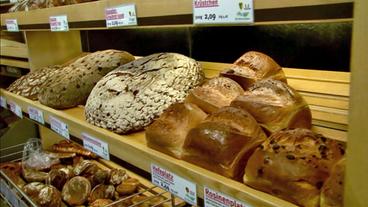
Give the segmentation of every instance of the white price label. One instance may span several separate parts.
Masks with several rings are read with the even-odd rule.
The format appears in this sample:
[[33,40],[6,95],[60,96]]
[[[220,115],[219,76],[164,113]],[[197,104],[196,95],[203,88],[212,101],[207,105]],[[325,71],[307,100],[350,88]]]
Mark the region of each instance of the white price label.
[[6,19],[6,27],[8,32],[19,32],[19,28],[18,26],[17,19]]
[[237,1],[221,0],[193,0],[193,20],[194,24],[222,24],[253,23],[254,21],[254,17],[253,0],[241,0]]
[[49,120],[51,128],[54,131],[65,138],[69,140],[70,138],[69,132],[67,124],[66,124],[58,119],[52,116],[49,116]]
[[57,32],[64,31],[69,31],[69,29],[67,17],[66,15],[61,15],[59,16],[50,16],[49,19],[50,27],[51,31]]
[[151,164],[152,183],[157,186],[162,188],[167,191],[181,198],[187,202],[193,205],[197,205],[197,199],[196,186],[194,183],[190,182],[179,176],[154,164]]
[[45,124],[44,120],[43,113],[42,111],[36,108],[29,106],[28,109],[29,118],[38,122],[42,124]]
[[204,187],[204,201],[205,207],[251,207],[251,205],[246,204],[237,200],[227,196],[223,194],[213,190],[207,187]]
[[0,103],[1,107],[6,108],[7,108],[6,98],[2,96],[0,96]]
[[84,148],[88,149],[89,150],[107,160],[110,160],[109,153],[108,145],[107,143],[100,140],[85,133],[82,133],[83,143]]
[[106,25],[108,28],[124,26],[132,26],[137,25],[137,21],[135,4],[125,4],[127,5],[116,6],[118,7],[107,8],[105,9],[105,13]]
[[18,117],[23,118],[22,110],[20,106],[14,102],[13,101],[9,101],[11,102],[8,102],[10,107],[10,111],[11,111],[18,116]]

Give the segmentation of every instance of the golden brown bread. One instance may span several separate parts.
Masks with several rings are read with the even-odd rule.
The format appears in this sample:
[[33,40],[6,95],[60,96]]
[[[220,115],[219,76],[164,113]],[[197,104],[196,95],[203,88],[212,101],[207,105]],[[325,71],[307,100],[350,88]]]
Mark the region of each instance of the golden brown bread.
[[210,115],[200,124],[189,132],[185,141],[184,148],[184,154],[183,159],[230,178],[238,179],[242,176],[244,168],[248,158],[255,148],[265,140],[266,136],[254,118],[247,112],[237,108],[231,107],[224,107]]
[[321,197],[320,206],[323,207],[343,207],[343,200],[344,186],[345,164],[346,161],[344,157],[341,160],[336,163],[331,172],[330,176],[325,182],[321,190]]
[[249,159],[245,170],[245,174],[243,178],[244,183],[257,189],[277,196],[305,207],[315,207],[319,206],[320,194],[320,190],[324,182],[328,177],[332,166],[344,155],[344,148],[334,140],[327,139],[307,129],[295,129],[293,130],[284,130],[275,133],[261,145],[254,152]]
[[231,79],[224,77],[216,77],[209,80],[202,85],[191,90],[185,101],[186,102],[195,104],[201,108],[201,109],[207,113],[212,113],[222,107],[230,105],[231,101],[235,99],[239,95],[245,92],[240,85]]
[[253,84],[258,81],[264,79],[271,79],[278,80],[282,81],[286,83],[286,78],[284,73],[281,67],[270,57],[262,53],[254,51],[251,51],[246,53],[239,58],[234,63],[230,68],[225,70],[220,73],[221,76],[228,77],[234,80],[240,84],[245,90]]
[[238,107],[247,111],[252,114],[259,124],[270,134],[286,128],[311,128],[311,113],[309,107],[301,95],[296,91],[285,83],[275,80],[263,80],[256,83],[251,87],[242,95],[237,97],[231,104],[231,106]]
[[172,105],[153,123],[146,129],[146,135],[147,145],[152,148],[162,152],[180,159],[182,157],[183,147],[184,142],[188,132],[192,128],[199,124],[207,115],[197,106],[193,104],[189,103],[177,103]]

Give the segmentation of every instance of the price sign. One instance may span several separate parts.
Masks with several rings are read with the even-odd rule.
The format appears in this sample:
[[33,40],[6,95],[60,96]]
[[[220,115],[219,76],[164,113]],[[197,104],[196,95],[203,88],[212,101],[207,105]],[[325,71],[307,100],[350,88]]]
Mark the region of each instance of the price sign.
[[154,164],[151,164],[152,183],[157,186],[162,188],[167,191],[181,198],[187,202],[193,205],[197,205],[196,185],[193,183],[184,179],[184,178],[180,177],[173,173]]
[[125,4],[127,5],[122,5],[117,7],[107,8],[106,7],[105,12],[106,26],[109,28],[115,27],[128,26],[137,25],[137,21],[135,4]]
[[83,142],[84,148],[88,149],[89,150],[107,160],[110,160],[109,153],[108,144],[94,137],[93,137],[86,133],[82,133]]
[[60,135],[69,140],[70,138],[69,132],[67,124],[66,124],[58,119],[52,116],[49,116],[49,118],[51,129]]
[[249,205],[227,196],[223,194],[213,190],[207,187],[204,187],[204,201],[205,207],[235,207],[233,206],[240,207],[252,207]]
[[67,17],[66,15],[61,15],[59,16],[50,16],[49,19],[50,27],[51,31],[57,32],[64,31],[69,31],[69,29]]
[[44,121],[43,112],[40,110],[39,110],[36,108],[29,106],[28,108],[28,112],[30,119],[34,120],[42,124],[46,123]]
[[7,31],[10,32],[19,32],[19,28],[18,26],[17,19],[6,19],[6,20],[5,24],[6,22]]
[[14,102],[12,101],[9,102],[10,110],[20,118],[23,118],[22,110],[20,106]]
[[6,108],[7,108],[6,98],[2,96],[0,96],[0,103],[1,107]]
[[194,24],[222,24],[253,23],[254,21],[254,17],[253,0],[240,0],[236,1],[222,0],[193,0],[193,20]]

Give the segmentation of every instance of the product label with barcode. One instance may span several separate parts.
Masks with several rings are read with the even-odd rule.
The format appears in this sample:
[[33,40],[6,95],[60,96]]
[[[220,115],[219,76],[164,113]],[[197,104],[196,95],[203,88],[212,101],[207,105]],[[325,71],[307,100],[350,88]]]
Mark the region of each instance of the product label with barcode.
[[19,28],[18,26],[17,19],[7,19],[5,20],[7,31],[10,32],[19,32]]
[[193,205],[197,205],[197,200],[196,185],[193,183],[169,171],[154,164],[151,164],[151,168],[152,182],[155,185],[175,195],[189,203]]
[[254,17],[253,0],[240,0],[236,1],[222,0],[193,0],[193,20],[194,24],[226,24],[249,23],[254,23]]
[[19,105],[12,101],[10,101],[8,102],[10,107],[10,111],[11,111],[15,114],[20,118],[23,118],[23,115],[21,107]]
[[43,112],[40,110],[36,108],[29,106],[28,109],[29,118],[38,122],[42,124],[46,123],[44,121]]
[[85,148],[98,155],[107,160],[110,160],[109,154],[109,150],[108,145],[107,143],[100,140],[86,133],[82,133],[83,143],[84,148]]
[[106,7],[105,12],[106,26],[109,28],[125,26],[132,26],[137,25],[137,21],[135,4],[125,4],[127,5],[116,6],[118,7],[107,8]]
[[68,31],[69,31],[69,29],[67,17],[66,15],[61,15],[59,16],[50,16],[49,18],[49,22],[51,31],[55,32]]
[[207,187],[204,187],[204,201],[205,207],[251,207],[251,205],[246,204],[235,199],[225,195],[219,192],[213,190]]
[[70,138],[68,127],[68,125],[60,120],[52,116],[49,116],[49,120],[51,128],[54,131],[65,138],[69,140]]

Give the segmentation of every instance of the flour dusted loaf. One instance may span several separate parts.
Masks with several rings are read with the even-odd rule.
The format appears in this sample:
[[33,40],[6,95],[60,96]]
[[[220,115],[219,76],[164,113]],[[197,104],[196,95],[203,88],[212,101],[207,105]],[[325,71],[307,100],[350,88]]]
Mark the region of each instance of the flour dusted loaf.
[[67,66],[61,71],[56,73],[47,79],[46,83],[42,86],[38,96],[39,101],[43,104],[58,109],[62,109],[74,107],[85,103],[91,91],[97,82],[106,74],[119,66],[134,60],[134,56],[133,56],[127,52],[115,50],[105,50],[92,53],[76,60],[76,61]]
[[87,121],[94,125],[114,131],[122,134],[143,129],[144,127],[148,125],[173,103],[182,102],[188,94],[189,90],[200,84],[204,78],[203,72],[199,64],[194,60],[183,55],[172,53],[158,53],[144,57],[122,66],[111,72],[101,79],[93,89],[87,101],[85,112]]
[[243,179],[244,183],[262,191],[275,195],[284,199],[305,207],[318,207],[320,202],[320,190],[326,180],[329,176],[332,168],[337,161],[341,159],[344,153],[344,147],[334,140],[328,139],[307,129],[300,129],[278,131],[272,135],[261,145],[256,150],[249,159],[245,170],[245,174]]
[[281,81],[286,82],[286,78],[284,73],[281,67],[270,57],[260,52],[253,51],[249,51],[244,54],[238,59],[234,63],[230,68],[225,70],[221,72],[221,76],[227,77],[232,79],[239,83],[245,90],[259,80],[268,79],[280,80]]
[[188,133],[187,137],[184,144],[184,151],[183,159],[190,162],[230,178],[238,180],[243,176],[245,166],[249,157],[256,147],[266,140],[266,136],[252,115],[245,111],[234,107],[227,106],[220,109],[214,113],[209,115],[206,119]]
[[244,93],[244,91],[240,85],[231,79],[224,77],[216,77],[209,80],[199,87],[192,89],[186,99],[186,102],[195,104],[203,110],[208,113],[212,113],[216,111],[220,108],[225,106],[229,106],[231,102],[238,96]]
[[46,80],[50,77],[51,77],[64,67],[57,65],[53,66],[51,66],[42,68],[38,70],[33,71],[21,77],[11,84],[7,89],[9,91],[18,95],[28,98],[32,100],[38,100],[38,95],[40,88],[44,85]]
[[247,90],[244,94],[237,97],[230,105],[241,108],[251,113],[260,125],[270,134],[286,128],[311,128],[311,113],[308,105],[301,95],[296,91],[285,83],[280,81],[268,79],[259,81]]
[[160,117],[151,124],[145,131],[146,135],[147,145],[152,148],[175,157],[180,159],[182,155],[183,151],[183,147],[187,134],[189,130],[195,127],[202,121],[206,118],[207,114],[194,104],[190,103],[177,103],[172,105],[166,110],[162,113]]

